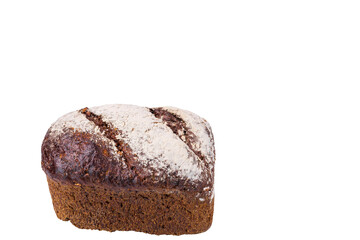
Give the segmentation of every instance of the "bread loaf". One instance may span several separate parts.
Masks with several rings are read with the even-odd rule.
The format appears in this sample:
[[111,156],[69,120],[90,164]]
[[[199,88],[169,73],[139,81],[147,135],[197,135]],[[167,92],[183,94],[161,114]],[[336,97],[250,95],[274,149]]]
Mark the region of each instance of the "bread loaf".
[[113,231],[118,230],[127,230],[140,231],[155,234],[171,234],[176,235],[197,233],[205,231],[211,226],[214,200],[214,172],[215,154],[213,134],[207,121],[191,112],[172,107],[149,108],[130,105],[117,104],[83,109],[69,113],[60,118],[49,128],[42,145],[42,167],[46,174],[55,211],[58,217],[63,220],[69,220],[79,228]]

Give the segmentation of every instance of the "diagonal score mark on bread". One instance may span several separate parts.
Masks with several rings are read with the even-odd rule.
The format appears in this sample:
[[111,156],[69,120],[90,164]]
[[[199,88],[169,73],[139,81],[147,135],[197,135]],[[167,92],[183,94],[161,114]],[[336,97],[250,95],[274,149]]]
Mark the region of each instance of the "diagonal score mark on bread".
[[87,119],[92,122],[97,126],[98,126],[100,130],[104,135],[106,137],[115,143],[116,148],[118,149],[118,153],[119,155],[124,157],[125,163],[129,169],[133,170],[138,176],[141,176],[138,171],[134,165],[134,163],[138,157],[133,152],[131,148],[128,144],[121,140],[115,137],[122,131],[118,129],[111,126],[111,124],[106,122],[102,120],[101,116],[95,114],[90,111],[89,108],[86,107],[78,111],[83,114],[84,114]]
[[174,134],[178,136],[180,140],[184,142],[195,155],[199,157],[202,161],[205,159],[204,155],[199,150],[195,150],[194,145],[197,141],[197,137],[187,126],[185,121],[179,116],[164,109],[160,107],[156,108],[149,108],[149,110],[156,118],[161,119],[164,124],[171,129]]

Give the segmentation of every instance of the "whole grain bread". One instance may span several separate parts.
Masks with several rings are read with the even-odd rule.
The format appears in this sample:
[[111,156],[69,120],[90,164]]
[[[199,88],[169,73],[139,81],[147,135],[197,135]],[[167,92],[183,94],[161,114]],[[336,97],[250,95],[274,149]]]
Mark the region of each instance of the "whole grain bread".
[[58,217],[63,220],[70,220],[76,227],[111,231],[120,230],[131,230],[157,234],[176,234],[197,233],[205,231],[211,226],[214,200],[214,171],[215,155],[214,140],[211,128],[207,121],[191,112],[172,107],[149,108],[130,105],[115,104],[83,109],[66,114],[53,123],[46,134],[42,146],[42,167],[47,177],[55,211]]

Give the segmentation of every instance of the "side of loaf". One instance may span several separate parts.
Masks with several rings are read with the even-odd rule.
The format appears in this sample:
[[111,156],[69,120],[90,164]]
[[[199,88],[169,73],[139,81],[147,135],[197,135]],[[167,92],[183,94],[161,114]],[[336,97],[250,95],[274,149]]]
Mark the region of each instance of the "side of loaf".
[[58,217],[63,220],[70,220],[76,227],[111,231],[120,230],[140,231],[155,234],[171,234],[175,235],[204,232],[211,226],[214,200],[214,174],[215,152],[213,135],[209,124],[202,118],[188,111],[172,107],[150,108],[118,104],[82,109],[65,115],[52,124],[45,137],[42,146],[42,168],[46,173],[55,211]]

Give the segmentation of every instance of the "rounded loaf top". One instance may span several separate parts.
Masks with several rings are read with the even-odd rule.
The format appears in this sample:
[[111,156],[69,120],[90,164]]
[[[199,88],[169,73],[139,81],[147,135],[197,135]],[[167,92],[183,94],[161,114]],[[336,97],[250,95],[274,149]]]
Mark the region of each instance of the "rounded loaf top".
[[46,135],[42,147],[42,167],[48,176],[57,180],[71,182],[77,184],[100,184],[113,187],[132,188],[141,187],[192,189],[205,191],[210,193],[213,187],[215,154],[213,134],[207,121],[193,113],[173,107],[148,108],[131,105],[114,104],[82,109],[66,114],[53,123]]

